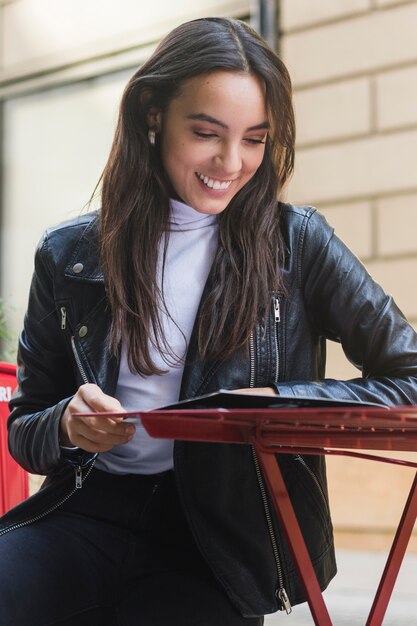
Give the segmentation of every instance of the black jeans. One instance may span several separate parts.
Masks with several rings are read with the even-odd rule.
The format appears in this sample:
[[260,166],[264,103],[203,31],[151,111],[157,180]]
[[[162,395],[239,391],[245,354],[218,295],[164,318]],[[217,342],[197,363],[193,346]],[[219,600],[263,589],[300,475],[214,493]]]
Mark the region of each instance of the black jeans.
[[82,488],[60,509],[34,524],[10,532],[0,538],[0,624],[7,626],[262,626],[263,618],[243,618],[234,607],[198,552],[182,512],[175,486],[173,472],[147,476],[116,476],[94,469]]

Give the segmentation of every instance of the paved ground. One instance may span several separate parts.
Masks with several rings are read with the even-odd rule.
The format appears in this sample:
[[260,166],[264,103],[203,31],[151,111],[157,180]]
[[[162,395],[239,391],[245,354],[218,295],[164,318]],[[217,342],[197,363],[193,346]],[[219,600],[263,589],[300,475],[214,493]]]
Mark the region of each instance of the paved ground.
[[[338,567],[338,574],[325,593],[324,597],[334,626],[365,626],[375,592],[386,561],[386,554],[377,552],[357,552],[338,549],[337,553]],[[384,621],[382,626],[417,626],[417,553],[405,557]],[[265,619],[265,626],[315,626],[307,604],[294,607],[292,614],[288,616],[281,612]]]

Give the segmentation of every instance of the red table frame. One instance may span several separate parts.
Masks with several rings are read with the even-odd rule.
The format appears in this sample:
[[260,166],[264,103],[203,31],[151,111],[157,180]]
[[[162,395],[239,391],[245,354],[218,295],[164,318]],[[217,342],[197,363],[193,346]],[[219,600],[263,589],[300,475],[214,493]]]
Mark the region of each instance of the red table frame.
[[[254,446],[279,519],[286,537],[300,578],[304,586],[307,599],[314,622],[318,626],[333,626],[326,606],[284,481],[274,455],[278,453],[327,454],[338,454],[416,467],[416,462],[361,452],[356,450],[395,451],[417,452],[417,407],[407,406],[387,409],[359,407],[253,409],[214,409],[160,410],[137,414],[150,435],[157,437],[197,441],[250,444]],[[416,474],[365,626],[381,626],[417,516],[417,478]]]

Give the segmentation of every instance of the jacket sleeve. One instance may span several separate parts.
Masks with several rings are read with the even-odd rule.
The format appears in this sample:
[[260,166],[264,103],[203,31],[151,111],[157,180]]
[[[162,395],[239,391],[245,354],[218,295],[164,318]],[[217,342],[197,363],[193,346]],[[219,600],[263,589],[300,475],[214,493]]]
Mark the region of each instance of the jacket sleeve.
[[35,257],[35,267],[31,285],[27,312],[24,321],[24,327],[19,340],[18,355],[18,387],[10,402],[11,413],[8,420],[9,448],[12,455],[28,472],[39,474],[48,474],[66,459],[59,445],[59,425],[62,414],[76,389],[75,380],[60,324],[54,297],[54,275],[53,264],[49,258],[47,234],[38,245]]
[[370,276],[362,264],[334,233],[320,213],[313,211],[308,216],[306,228],[299,243],[298,270],[298,279],[310,320],[319,335],[327,339],[340,342],[349,361],[362,372],[363,376],[345,381],[330,379],[311,381],[291,381],[278,384],[281,395],[303,396],[372,402],[393,405],[417,404],[417,335],[393,300]]

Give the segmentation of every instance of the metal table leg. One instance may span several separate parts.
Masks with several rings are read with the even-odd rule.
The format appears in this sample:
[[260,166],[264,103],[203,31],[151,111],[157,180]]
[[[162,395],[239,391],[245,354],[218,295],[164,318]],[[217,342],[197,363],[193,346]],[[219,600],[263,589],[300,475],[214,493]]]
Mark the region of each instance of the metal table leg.
[[380,626],[383,620],[403,558],[407,548],[417,515],[417,474],[416,474],[391,548],[371,610],[365,626]]

